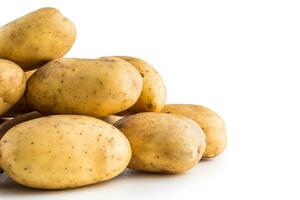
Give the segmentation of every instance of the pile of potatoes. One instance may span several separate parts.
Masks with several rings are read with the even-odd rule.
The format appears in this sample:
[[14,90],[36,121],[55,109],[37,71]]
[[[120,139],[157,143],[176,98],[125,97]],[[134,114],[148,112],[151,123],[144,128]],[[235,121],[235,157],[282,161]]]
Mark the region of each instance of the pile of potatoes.
[[166,104],[166,88],[162,78],[152,66],[139,58],[123,56],[111,56],[92,59],[62,58],[72,46],[76,37],[75,25],[58,10],[53,8],[42,8],[4,25],[0,29],[0,167],[13,180],[25,186],[43,189],[59,189],[79,187],[100,182],[111,179],[122,173],[127,167],[136,170],[157,173],[182,173],[194,167],[202,159],[213,158],[222,153],[226,146],[227,139],[224,121],[219,115],[210,109],[199,105],[181,104]]

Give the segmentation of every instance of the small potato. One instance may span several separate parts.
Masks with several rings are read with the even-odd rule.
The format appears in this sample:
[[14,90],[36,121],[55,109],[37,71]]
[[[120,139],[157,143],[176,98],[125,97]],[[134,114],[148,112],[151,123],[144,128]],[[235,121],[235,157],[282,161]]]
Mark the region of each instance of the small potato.
[[201,158],[206,146],[205,140],[205,136],[201,128],[193,121],[188,118],[178,115],[159,113],[144,112],[126,117],[116,122],[115,125],[119,130],[123,132],[129,141],[132,149],[132,158],[129,165],[130,168],[143,171],[163,173],[179,173],[187,171],[196,165]]
[[[33,111],[33,110],[28,104],[25,95],[23,95],[19,101],[10,109],[4,114],[3,115],[8,117],[15,116]],[[30,77],[36,70],[31,70],[26,72],[25,73],[26,80],[27,82]]]
[[215,112],[208,108],[199,105],[181,104],[167,104],[162,111],[162,112],[182,115],[186,117],[190,118],[196,122],[203,130],[206,136],[206,142],[207,146],[203,156],[203,158],[211,158],[215,157],[224,151],[227,143],[227,140],[225,124],[222,118]]
[[129,143],[125,136],[117,129],[111,125],[95,118],[79,115],[57,115],[34,119],[17,125],[9,130],[0,141],[1,166],[7,175],[15,181],[25,186],[43,189],[57,189],[72,188],[92,184],[110,179],[120,174],[126,167],[130,159],[131,151]]
[[29,105],[38,111],[44,114],[79,114],[97,117],[103,117],[123,111],[132,106],[137,100],[141,92],[142,86],[142,78],[137,70],[129,63],[118,58],[84,59],[73,59],[61,58],[50,62],[40,68],[29,79],[26,92],[26,97]]
[[23,71],[19,66],[12,62],[7,60],[1,59],[0,60],[0,116],[10,109],[22,96],[24,92],[26,85],[25,75]]
[[116,56],[128,62],[134,66],[140,73],[143,78],[143,86],[141,94],[138,100],[133,106],[128,109],[128,111],[132,113],[143,112],[157,112],[161,111],[165,104],[167,96],[166,88],[163,80],[159,73],[149,64],[146,62],[138,58],[126,56]]
[[64,56],[72,46],[75,40],[76,34],[75,26],[71,21],[64,17],[60,11],[54,8],[42,8],[37,10],[15,20],[5,25],[0,28],[0,58],[4,58],[13,61],[22,67],[26,71],[42,65],[51,60]]

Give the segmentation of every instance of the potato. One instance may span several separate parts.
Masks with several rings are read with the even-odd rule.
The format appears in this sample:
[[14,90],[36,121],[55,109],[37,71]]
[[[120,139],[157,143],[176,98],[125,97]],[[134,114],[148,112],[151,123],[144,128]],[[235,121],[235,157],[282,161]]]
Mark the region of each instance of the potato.
[[188,118],[178,115],[159,113],[144,112],[126,117],[117,121],[114,125],[122,132],[123,132],[129,141],[132,149],[132,158],[129,165],[130,168],[143,171],[163,173],[179,173],[187,171],[197,164],[201,158],[206,146],[205,140],[205,136],[201,128],[193,121]]
[[141,94],[138,100],[128,111],[132,113],[143,112],[157,112],[161,111],[165,104],[167,96],[166,88],[162,78],[159,74],[151,65],[144,61],[138,58],[125,56],[117,56],[120,58],[128,62],[134,66],[140,73],[143,78],[143,86]]
[[110,179],[120,174],[126,167],[130,160],[131,152],[129,143],[125,136],[117,129],[111,125],[100,120],[91,117],[78,115],[57,115],[35,119],[16,125],[5,134],[0,143],[1,163],[2,168],[10,178],[23,185],[34,188],[49,189],[55,189],[72,188],[92,184]]
[[25,75],[23,71],[19,66],[12,62],[7,60],[1,59],[0,60],[0,116],[12,107],[22,96],[24,92],[26,85]]
[[[25,95],[23,95],[19,101],[10,109],[4,114],[2,115],[7,116],[15,116],[33,111],[33,110],[28,104]],[[31,70],[26,72],[25,73],[26,80],[27,82],[30,77],[36,70]]]
[[17,19],[5,25],[0,28],[0,58],[4,58],[13,61],[21,66],[26,71],[42,65],[51,60],[64,56],[72,46],[75,40],[76,34],[75,27],[71,21],[64,17],[60,11],[54,8],[42,8]]
[[87,59],[71,59],[61,58],[50,62],[43,66],[30,77],[26,92],[27,101],[31,107],[40,112],[46,114],[79,114],[97,117],[102,117],[114,114],[122,111],[133,105],[137,100],[141,92],[142,86],[142,78],[139,73],[132,65],[127,62],[117,58]]
[[166,113],[179,114],[188,117],[195,121],[203,130],[206,136],[206,140],[207,146],[203,156],[205,158],[210,158],[215,157],[224,151],[227,143],[227,140],[225,124],[222,118],[215,112],[208,108],[199,105],[179,104],[167,104],[162,111]]

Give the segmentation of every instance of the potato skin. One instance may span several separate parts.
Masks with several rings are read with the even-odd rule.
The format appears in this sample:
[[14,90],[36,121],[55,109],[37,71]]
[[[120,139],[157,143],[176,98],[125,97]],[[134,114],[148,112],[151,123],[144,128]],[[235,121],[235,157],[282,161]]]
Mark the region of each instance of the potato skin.
[[60,11],[54,8],[41,8],[15,20],[5,25],[0,28],[0,58],[4,58],[13,61],[22,67],[25,71],[36,68],[51,60],[64,56],[72,46],[76,37],[76,32],[74,24],[71,21],[64,17]]
[[56,115],[31,120],[17,125],[8,131],[1,140],[0,144],[1,162],[2,169],[15,181],[25,186],[43,189],[57,189],[72,188],[92,184],[110,179],[120,174],[126,167],[130,159],[131,151],[129,143],[125,136],[114,127],[100,120],[91,117],[78,115]]
[[198,105],[184,104],[167,104],[162,111],[162,112],[182,115],[186,117],[190,118],[196,122],[203,130],[206,136],[206,140],[207,146],[203,156],[203,158],[211,158],[215,157],[223,152],[226,147],[227,143],[227,139],[226,130],[225,124],[223,120],[217,113],[210,109],[203,106]]
[[[34,111],[28,104],[26,99],[25,94],[24,94],[16,104],[5,113],[2,115],[9,117],[20,115]],[[29,70],[31,71],[26,71],[25,73],[26,83],[30,77],[36,70]]]
[[123,111],[133,105],[137,100],[141,92],[142,86],[142,78],[136,69],[130,64],[120,59],[116,58],[88,59],[71,59],[61,58],[50,62],[43,66],[31,76],[28,82],[26,93],[26,97],[29,105],[39,112],[46,114],[79,114],[97,117],[103,117]]
[[1,59],[0,60],[0,116],[3,114],[13,106],[22,96],[24,92],[26,85],[25,75],[24,72],[19,66],[12,62],[7,60]]
[[19,115],[2,123],[0,123],[0,140],[8,130],[16,125],[26,121],[28,121],[32,119],[38,118],[44,116],[39,113],[35,111],[24,114],[20,115]]
[[144,112],[126,117],[116,122],[115,125],[121,132],[123,132],[129,141],[132,149],[132,158],[130,162],[129,167],[133,169],[150,172],[165,173],[181,173],[190,169],[198,163],[201,158],[206,146],[205,140],[205,136],[201,128],[193,121],[185,117],[178,115],[159,113]]
[[116,56],[130,63],[131,64],[139,71],[143,78],[143,86],[141,94],[138,100],[133,106],[128,109],[128,111],[132,113],[143,112],[157,112],[161,111],[165,104],[167,96],[167,93],[165,85],[163,80],[159,73],[149,64],[143,60],[142,60],[138,58],[126,56]]

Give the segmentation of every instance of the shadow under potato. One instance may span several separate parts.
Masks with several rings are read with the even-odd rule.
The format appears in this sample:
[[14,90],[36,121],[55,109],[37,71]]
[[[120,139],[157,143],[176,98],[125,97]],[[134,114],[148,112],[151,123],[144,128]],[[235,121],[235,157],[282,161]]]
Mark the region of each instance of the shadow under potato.
[[129,179],[133,179],[137,180],[142,179],[162,179],[181,176],[183,174],[163,174],[147,172],[143,172],[130,169],[126,169],[123,173],[116,177],[110,180],[90,185],[87,185],[82,187],[66,189],[56,190],[39,189],[35,189],[23,186],[15,182],[11,179],[4,173],[0,174],[0,192],[1,196],[13,196],[36,195],[48,195],[55,194],[63,192],[72,191],[72,192],[76,191],[94,189],[99,187],[102,189],[106,188],[109,185],[114,184],[123,180],[123,181],[127,181]]

